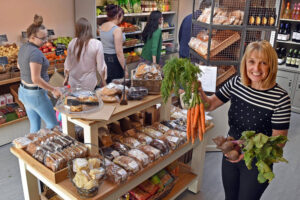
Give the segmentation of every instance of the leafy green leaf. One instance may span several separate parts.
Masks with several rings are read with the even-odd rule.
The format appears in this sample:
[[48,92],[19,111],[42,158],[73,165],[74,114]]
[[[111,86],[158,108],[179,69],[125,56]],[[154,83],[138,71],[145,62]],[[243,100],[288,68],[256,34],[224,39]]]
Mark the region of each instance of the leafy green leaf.
[[267,179],[269,183],[272,181],[275,176],[273,172],[271,171],[269,172],[263,173],[264,178]]
[[255,131],[244,131],[243,130],[241,139],[247,139],[255,135]]
[[254,137],[253,141],[256,147],[258,148],[262,148],[264,144],[268,141],[268,136],[265,135],[261,133],[258,134],[257,133]]
[[257,179],[259,183],[263,183],[267,181],[268,180],[264,177],[263,173],[260,172],[258,175]]

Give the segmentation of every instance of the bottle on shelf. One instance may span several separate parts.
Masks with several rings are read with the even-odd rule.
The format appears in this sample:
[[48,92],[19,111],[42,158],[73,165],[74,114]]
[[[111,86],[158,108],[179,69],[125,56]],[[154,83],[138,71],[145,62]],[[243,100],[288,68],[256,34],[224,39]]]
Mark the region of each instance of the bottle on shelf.
[[300,3],[298,3],[298,5],[295,16],[295,20],[300,20]]
[[291,67],[295,67],[296,63],[296,60],[298,55],[298,51],[299,50],[295,49],[292,56],[290,65]]
[[298,51],[298,55],[297,56],[295,68],[299,68],[300,64],[300,51]]
[[272,8],[271,7],[268,21],[268,25],[271,26],[275,26],[276,14],[276,8]]
[[300,24],[297,24],[297,31],[296,38],[295,42],[298,42],[299,44],[300,40]]
[[269,12],[269,8],[265,8],[263,9],[264,11],[262,15],[262,22],[261,22],[263,26],[267,26],[268,24]]
[[290,40],[291,28],[290,29],[291,25],[290,23],[286,23],[285,26],[285,28],[283,34],[284,35],[283,40],[286,41]]
[[291,38],[293,42],[297,42],[298,29],[299,25],[298,24],[294,30],[293,30],[291,34],[292,34],[292,38]]
[[286,58],[286,66],[291,66],[291,61],[293,53],[293,49],[290,49],[288,54]]
[[296,15],[297,9],[297,3],[295,3],[293,9],[291,13],[291,19],[297,20],[295,19],[297,19]]
[[278,58],[278,65],[280,65],[284,64],[285,60],[285,55],[282,53],[284,53],[279,46],[278,48],[277,46],[276,51]]
[[283,17],[281,18],[286,19],[290,19],[291,12],[290,9],[290,2],[287,2],[287,5],[283,13]]
[[285,36],[283,34],[285,25],[282,21],[280,24],[280,26],[277,36],[277,40],[283,40],[283,36]]

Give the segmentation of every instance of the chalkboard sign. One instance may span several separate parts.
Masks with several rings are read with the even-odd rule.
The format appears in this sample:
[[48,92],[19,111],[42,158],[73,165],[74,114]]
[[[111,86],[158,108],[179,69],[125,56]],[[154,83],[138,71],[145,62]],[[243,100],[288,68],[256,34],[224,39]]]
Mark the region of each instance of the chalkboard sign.
[[8,64],[8,60],[7,57],[0,57],[0,65],[4,65]]
[[26,31],[22,31],[22,38],[27,38],[27,32]]
[[55,52],[57,56],[62,55],[64,55],[64,49],[56,49]]
[[48,36],[56,35],[55,34],[53,29],[48,29],[47,32],[48,32]]
[[7,36],[6,34],[2,34],[1,36],[0,34],[0,42],[7,42],[8,41]]
[[56,45],[57,49],[66,49],[66,45],[61,43],[57,43]]

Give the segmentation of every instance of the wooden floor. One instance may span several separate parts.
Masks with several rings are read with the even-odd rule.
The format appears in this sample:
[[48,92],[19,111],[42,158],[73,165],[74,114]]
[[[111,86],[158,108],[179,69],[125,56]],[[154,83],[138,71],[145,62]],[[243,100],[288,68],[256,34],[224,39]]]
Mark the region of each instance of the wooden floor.
[[[290,163],[286,164],[275,164],[274,168],[275,178],[267,189],[263,195],[262,200],[300,200],[300,158],[299,154],[300,150],[300,114],[296,114],[292,113],[291,125],[288,136],[289,140],[284,150],[284,155]],[[208,152],[206,156],[204,171],[204,175],[201,192],[197,194],[186,191],[175,200],[224,200],[224,193],[221,178],[221,160],[222,154],[219,152]],[[9,152],[10,144],[0,147],[0,200],[24,200],[23,196],[18,163],[16,158]]]

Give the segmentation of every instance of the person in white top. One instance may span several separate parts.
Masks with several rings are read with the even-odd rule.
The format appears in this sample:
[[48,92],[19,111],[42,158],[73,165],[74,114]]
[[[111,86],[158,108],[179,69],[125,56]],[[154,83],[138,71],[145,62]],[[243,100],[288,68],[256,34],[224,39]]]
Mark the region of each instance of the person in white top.
[[103,47],[101,41],[93,39],[91,25],[88,20],[84,18],[81,18],[77,20],[75,27],[75,37],[69,44],[67,53],[68,53],[67,57],[64,64],[65,70],[65,79],[64,84],[69,84],[73,88],[79,87],[85,89],[94,90],[97,85],[98,81],[97,76],[97,70],[101,78],[101,86],[106,85],[107,71],[107,67],[105,62],[104,57]]

